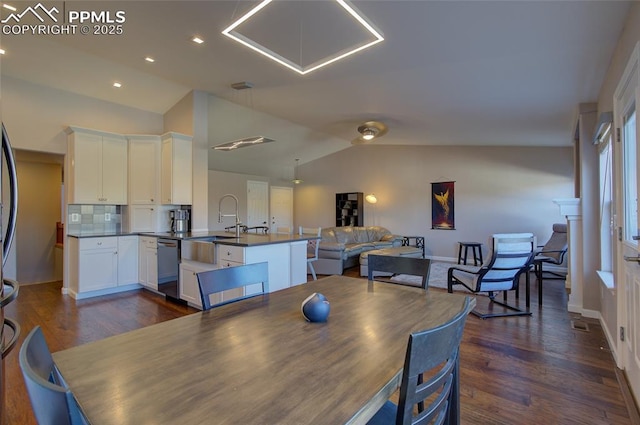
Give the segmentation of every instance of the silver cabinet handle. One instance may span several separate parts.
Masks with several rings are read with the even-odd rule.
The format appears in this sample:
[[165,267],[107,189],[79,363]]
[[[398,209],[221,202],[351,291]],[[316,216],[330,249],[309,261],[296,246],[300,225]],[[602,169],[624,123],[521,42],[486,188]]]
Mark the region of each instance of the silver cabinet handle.
[[624,260],[630,262],[635,262],[633,261],[640,263],[640,256],[630,257],[628,256],[624,256]]

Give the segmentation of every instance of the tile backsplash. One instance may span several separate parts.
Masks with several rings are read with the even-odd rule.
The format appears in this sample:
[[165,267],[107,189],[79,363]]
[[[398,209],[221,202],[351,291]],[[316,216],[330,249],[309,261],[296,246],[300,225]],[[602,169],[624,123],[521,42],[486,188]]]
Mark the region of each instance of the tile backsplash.
[[68,215],[67,219],[68,233],[77,234],[81,233],[85,234],[98,233],[121,232],[122,222],[121,206],[117,205],[88,205],[70,204],[68,207]]

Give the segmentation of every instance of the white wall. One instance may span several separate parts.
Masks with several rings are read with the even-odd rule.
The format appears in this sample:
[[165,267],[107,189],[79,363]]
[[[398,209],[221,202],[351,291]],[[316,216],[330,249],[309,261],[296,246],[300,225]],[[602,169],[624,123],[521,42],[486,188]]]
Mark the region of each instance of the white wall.
[[125,134],[161,134],[163,129],[163,119],[162,115],[91,98],[30,83],[10,77],[2,76],[2,119],[5,125],[13,147],[30,150],[66,154],[66,134],[63,130],[70,125]]
[[251,108],[236,104],[209,94],[208,132],[209,146],[215,146],[242,138],[259,135],[276,140],[272,143],[242,149],[242,159],[230,152],[209,150],[209,168],[215,170],[268,176],[273,180],[279,180],[278,185],[289,183],[293,177],[294,158],[300,158],[303,164],[306,158],[317,158],[343,149],[350,145],[346,141],[337,139],[283,119],[260,112]]
[[[231,194],[237,197],[239,201],[238,206],[240,220],[243,224],[247,222],[247,181],[270,181],[267,177],[261,176],[210,170],[208,174],[208,192],[209,206],[208,225],[210,230],[223,230],[225,227],[234,225],[236,221],[231,217],[222,218],[222,223],[218,223],[219,201],[226,194]],[[223,214],[227,214],[234,213],[234,201],[227,197],[222,204],[222,210]]]
[[[534,232],[541,245],[551,236],[552,224],[566,221],[551,199],[573,197],[573,148],[385,146],[356,146],[301,166],[298,171],[304,183],[295,187],[294,214],[296,225],[303,222],[307,225],[327,227],[335,225],[335,193],[356,191],[376,194],[379,202],[374,206],[364,203],[365,224],[373,224],[374,214],[376,223],[397,234],[426,236],[426,255],[437,257],[456,258],[458,241],[477,241],[485,243],[484,253],[491,234],[501,232]],[[431,230],[431,182],[455,181],[455,231]]]

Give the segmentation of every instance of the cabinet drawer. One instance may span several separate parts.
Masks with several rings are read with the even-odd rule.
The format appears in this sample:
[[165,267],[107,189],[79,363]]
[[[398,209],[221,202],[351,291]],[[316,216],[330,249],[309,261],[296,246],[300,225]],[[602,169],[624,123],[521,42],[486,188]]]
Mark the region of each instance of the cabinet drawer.
[[220,259],[220,262],[219,260],[218,265],[222,268],[233,267],[243,265],[245,264],[233,261],[226,259]]
[[145,247],[152,249],[157,249],[157,238],[155,237],[141,236],[140,239],[140,243]]
[[218,258],[221,263],[224,263],[229,261],[243,264],[245,255],[245,248],[241,247],[229,245],[218,244]]
[[79,241],[79,250],[102,249],[106,249],[110,248],[117,249],[118,237],[96,237],[94,238],[81,238]]

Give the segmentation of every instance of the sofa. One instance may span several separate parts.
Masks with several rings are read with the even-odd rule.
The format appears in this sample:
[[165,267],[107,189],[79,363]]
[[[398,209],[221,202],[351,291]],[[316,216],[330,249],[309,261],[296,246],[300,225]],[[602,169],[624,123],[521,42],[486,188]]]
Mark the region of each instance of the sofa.
[[341,275],[344,269],[355,266],[359,264],[359,257],[362,252],[377,249],[402,246],[403,237],[392,233],[384,227],[376,226],[365,226],[361,227],[348,226],[344,227],[330,227],[322,229],[318,252],[318,260],[314,262],[315,273],[329,275]]

